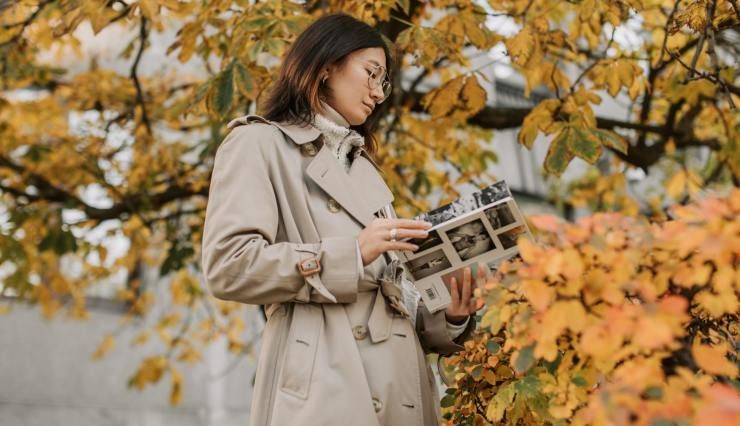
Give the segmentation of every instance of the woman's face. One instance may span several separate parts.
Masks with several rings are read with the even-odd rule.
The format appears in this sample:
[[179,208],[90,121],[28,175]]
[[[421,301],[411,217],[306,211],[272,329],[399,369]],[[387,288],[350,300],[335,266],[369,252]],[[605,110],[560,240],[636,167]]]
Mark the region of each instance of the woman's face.
[[350,125],[355,126],[363,124],[372,113],[378,102],[382,101],[384,97],[382,85],[371,89],[369,83],[369,75],[379,73],[378,65],[386,69],[386,59],[384,50],[378,47],[357,50],[348,55],[342,63],[333,65],[328,68],[328,77],[325,83],[330,93],[325,101],[348,121]]

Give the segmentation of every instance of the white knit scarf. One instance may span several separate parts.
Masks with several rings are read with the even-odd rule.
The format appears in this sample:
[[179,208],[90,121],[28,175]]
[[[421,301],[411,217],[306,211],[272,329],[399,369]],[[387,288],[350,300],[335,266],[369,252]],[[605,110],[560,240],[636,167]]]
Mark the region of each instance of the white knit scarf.
[[351,164],[348,154],[353,147],[359,147],[363,146],[365,142],[364,137],[354,130],[349,128],[349,123],[336,111],[327,104],[322,102],[323,113],[315,113],[312,125],[321,132],[324,137],[323,141],[331,150],[333,154],[344,166],[348,172]]

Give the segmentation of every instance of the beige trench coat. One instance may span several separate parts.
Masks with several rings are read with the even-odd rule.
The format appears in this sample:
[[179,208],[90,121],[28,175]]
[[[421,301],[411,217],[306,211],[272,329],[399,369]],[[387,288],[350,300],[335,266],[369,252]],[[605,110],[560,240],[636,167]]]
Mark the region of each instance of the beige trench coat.
[[[229,123],[231,130],[217,151],[210,189],[203,240],[203,266],[208,286],[216,298],[251,304],[265,304],[268,317],[263,334],[252,404],[250,426],[275,425],[435,425],[440,422],[438,398],[433,376],[424,355],[430,352],[446,354],[459,350],[476,325],[473,320],[455,342],[450,340],[443,311],[433,314],[420,304],[415,329],[410,321],[395,313],[379,290],[378,280],[387,262],[382,256],[364,268],[364,280],[360,276],[356,239],[359,232],[375,218],[374,213],[393,201],[393,196],[375,166],[362,149],[356,149],[349,173],[321,143],[318,129],[268,121],[258,116],[245,116]],[[306,278],[300,273],[297,263],[318,255],[323,270]]]

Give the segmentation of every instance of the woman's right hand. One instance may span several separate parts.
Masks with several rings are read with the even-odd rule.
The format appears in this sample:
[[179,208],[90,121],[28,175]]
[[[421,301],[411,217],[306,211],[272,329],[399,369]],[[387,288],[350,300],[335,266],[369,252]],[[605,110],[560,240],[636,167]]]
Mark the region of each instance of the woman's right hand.
[[[386,251],[396,250],[415,251],[419,248],[415,245],[407,242],[400,241],[408,238],[426,238],[428,234],[427,230],[433,226],[430,222],[406,219],[384,219],[376,218],[369,225],[360,232],[358,240],[362,257],[363,265],[367,265],[371,263]],[[396,241],[391,241],[391,229],[397,229],[396,234]]]

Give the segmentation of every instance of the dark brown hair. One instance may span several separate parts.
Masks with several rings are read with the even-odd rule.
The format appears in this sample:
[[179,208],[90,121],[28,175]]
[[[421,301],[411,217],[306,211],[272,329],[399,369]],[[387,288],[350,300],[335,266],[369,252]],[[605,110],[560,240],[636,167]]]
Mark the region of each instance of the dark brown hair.
[[[391,52],[379,32],[367,24],[348,15],[339,13],[321,17],[309,26],[299,35],[286,54],[281,66],[278,79],[274,84],[263,109],[263,117],[273,121],[306,124],[312,122],[314,112],[320,110],[320,95],[325,94],[321,79],[321,72],[329,65],[342,63],[348,55],[357,50],[378,47],[384,50],[386,58],[386,69],[392,69]],[[376,108],[363,124],[351,127],[365,137],[367,151],[374,155],[377,150],[377,143],[372,134],[380,118],[380,108]]]

